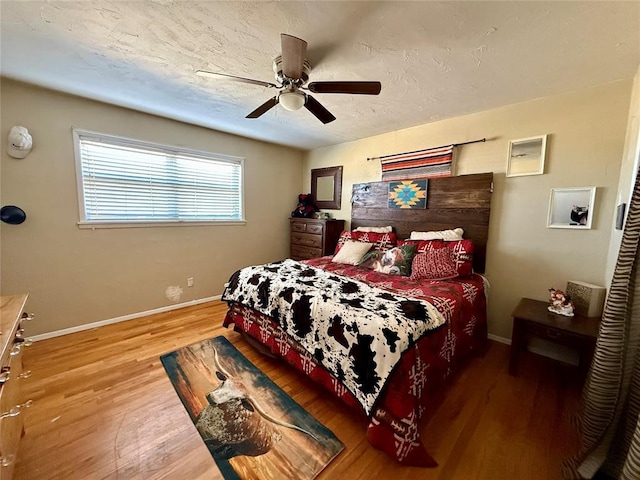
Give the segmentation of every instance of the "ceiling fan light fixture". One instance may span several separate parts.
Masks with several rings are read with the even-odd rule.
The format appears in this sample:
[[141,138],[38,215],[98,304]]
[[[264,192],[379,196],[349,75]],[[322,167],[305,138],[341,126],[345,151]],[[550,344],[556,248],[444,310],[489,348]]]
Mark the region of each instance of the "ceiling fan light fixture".
[[279,104],[287,111],[295,111],[304,107],[322,123],[327,124],[336,120],[335,116],[311,95],[305,92],[316,93],[370,95],[379,95],[381,90],[381,83],[377,81],[336,81],[312,82],[305,88],[311,69],[311,64],[304,58],[307,48],[307,42],[299,38],[286,34],[281,34],[281,54],[274,59],[272,65],[276,80],[278,84],[222,73],[211,72],[200,70],[196,71],[196,75],[211,77],[217,79],[225,79],[270,88],[277,90],[276,94],[247,115],[246,118],[253,119],[258,118]]
[[286,91],[281,93],[278,98],[278,102],[287,110],[292,111],[298,110],[304,106],[306,101],[305,96],[302,92],[296,91]]

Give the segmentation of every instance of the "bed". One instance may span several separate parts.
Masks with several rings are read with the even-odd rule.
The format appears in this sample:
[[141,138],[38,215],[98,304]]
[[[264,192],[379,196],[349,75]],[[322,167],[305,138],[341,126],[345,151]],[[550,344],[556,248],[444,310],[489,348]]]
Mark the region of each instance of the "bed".
[[[419,434],[419,422],[448,378],[465,364],[469,357],[484,350],[487,334],[485,265],[493,175],[488,173],[429,180],[426,209],[388,209],[389,183],[385,182],[356,184],[353,188],[351,230],[343,232],[337,250],[351,248],[357,242],[372,245],[370,252],[387,252],[395,246],[411,250],[416,258],[431,259],[437,250],[455,260],[457,273],[441,280],[442,272],[432,276],[433,264],[426,267],[427,277],[391,275],[376,267],[337,263],[329,256],[298,262],[289,259],[264,265],[248,267],[233,274],[223,296],[230,306],[223,323],[242,333],[323,386],[348,405],[365,413],[369,419],[367,438],[370,443],[405,465],[428,467],[438,464],[424,449]],[[443,231],[457,227],[464,229],[464,239],[452,242],[434,240],[406,241],[412,231]],[[393,225],[393,233],[353,232],[357,227],[374,227],[382,225]]]

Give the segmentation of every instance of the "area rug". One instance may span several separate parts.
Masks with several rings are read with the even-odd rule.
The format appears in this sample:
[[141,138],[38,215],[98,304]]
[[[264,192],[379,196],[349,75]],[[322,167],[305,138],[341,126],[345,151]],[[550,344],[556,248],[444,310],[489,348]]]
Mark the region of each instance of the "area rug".
[[180,349],[159,357],[177,393],[226,480],[249,479],[314,479],[345,447],[331,431],[321,424],[250,362],[225,337],[220,336]]

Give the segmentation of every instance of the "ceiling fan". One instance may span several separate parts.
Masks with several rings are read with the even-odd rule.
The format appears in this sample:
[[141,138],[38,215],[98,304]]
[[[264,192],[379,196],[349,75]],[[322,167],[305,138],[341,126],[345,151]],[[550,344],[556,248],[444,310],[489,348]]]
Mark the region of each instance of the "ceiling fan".
[[305,85],[309,78],[311,66],[305,57],[308,42],[287,34],[281,34],[281,44],[282,54],[274,59],[273,68],[278,84],[231,75],[200,70],[196,71],[196,75],[220,79],[225,79],[277,89],[278,93],[245,117],[256,119],[278,104],[291,111],[304,107],[319,119],[322,123],[326,124],[335,120],[334,116],[306,91],[320,94],[327,93],[378,95],[381,90],[381,83],[376,81],[336,81],[314,82]]

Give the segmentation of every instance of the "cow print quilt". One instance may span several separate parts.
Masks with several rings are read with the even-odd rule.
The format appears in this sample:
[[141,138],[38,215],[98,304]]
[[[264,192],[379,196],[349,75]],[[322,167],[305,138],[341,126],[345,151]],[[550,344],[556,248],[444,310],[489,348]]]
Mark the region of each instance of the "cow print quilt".
[[361,404],[366,413],[370,414],[387,380],[404,352],[427,333],[441,326],[445,320],[434,306],[426,301],[396,294],[292,260],[288,259],[284,261],[241,269],[232,275],[222,297],[224,301],[242,304],[273,318],[285,332],[293,338],[351,391]]

